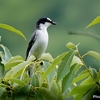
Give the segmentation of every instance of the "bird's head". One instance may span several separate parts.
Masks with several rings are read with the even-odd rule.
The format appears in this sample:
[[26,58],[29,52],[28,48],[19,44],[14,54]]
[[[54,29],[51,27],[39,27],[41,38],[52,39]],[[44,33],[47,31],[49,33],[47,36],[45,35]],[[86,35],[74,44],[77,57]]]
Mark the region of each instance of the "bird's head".
[[56,22],[54,22],[49,18],[41,18],[37,21],[36,25],[38,29],[42,29],[43,28],[47,29],[50,25],[56,25]]

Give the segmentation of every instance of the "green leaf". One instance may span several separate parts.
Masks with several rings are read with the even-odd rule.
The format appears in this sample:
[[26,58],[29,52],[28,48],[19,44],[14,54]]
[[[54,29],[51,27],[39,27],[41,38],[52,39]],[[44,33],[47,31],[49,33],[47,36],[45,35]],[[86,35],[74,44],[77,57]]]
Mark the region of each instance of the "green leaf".
[[81,99],[83,95],[84,94],[77,94],[76,96],[75,94],[74,100],[81,100]]
[[72,50],[68,52],[62,59],[58,69],[57,76],[57,82],[63,79],[65,76],[66,75],[68,74],[70,70],[70,66],[75,53],[74,50]]
[[0,23],[0,28],[4,28],[5,29],[13,32],[21,36],[26,40],[26,38],[22,32],[9,25],[4,24]]
[[31,80],[32,85],[35,87],[39,87],[39,83],[38,76],[35,74],[33,74]]
[[4,66],[5,65],[0,62],[0,78],[3,78],[5,69]]
[[2,52],[1,56],[0,54],[2,61],[1,63],[5,64],[12,56],[8,48],[4,46],[1,44],[0,43],[0,48],[1,46],[4,51],[4,55]]
[[99,60],[100,60],[100,54],[94,51],[89,51],[84,55],[89,55]]
[[85,29],[90,27],[96,24],[100,23],[100,16],[99,16],[93,20]]
[[93,80],[96,80],[97,78],[97,70],[94,68],[89,67],[89,68],[91,71],[93,78]]
[[66,96],[65,98],[64,94],[60,94],[58,98],[58,100],[65,100]]
[[53,62],[54,59],[53,58],[50,54],[51,53],[43,53],[40,59],[45,60],[49,60],[47,61]]
[[74,87],[68,95],[68,97],[73,95],[78,94],[82,95],[91,88],[94,84],[88,84],[84,85],[81,85]]
[[55,70],[56,69],[52,70],[50,74],[47,76],[49,83],[51,83],[57,74]]
[[82,85],[94,83],[93,78],[90,76],[88,77],[84,80],[82,81],[80,85]]
[[71,66],[70,72],[63,78],[62,85],[62,91],[64,94],[65,90],[66,92],[67,90],[71,85],[73,79],[75,75],[75,70],[78,64],[73,64],[75,65]]
[[15,99],[13,100],[26,100],[27,96],[28,97],[30,89],[31,89],[31,86],[29,85],[25,85],[27,86],[22,87],[15,96]]
[[89,77],[90,75],[87,71],[86,73],[78,75],[75,79],[74,77],[73,83],[75,83],[84,79],[85,78]]
[[10,78],[8,79],[14,83],[18,83],[17,84],[22,87],[26,85],[26,83],[25,82],[18,79],[12,78]]
[[89,72],[88,71],[86,68],[84,71],[83,69],[79,75],[81,75]]
[[56,57],[49,68],[46,70],[42,77],[41,82],[54,68],[58,65],[56,64],[60,63],[61,59],[69,52],[66,52]]
[[78,65],[76,68],[75,74],[76,73],[77,73],[80,68],[81,68],[83,64],[80,58],[76,56],[74,56],[71,64],[72,65],[77,63]]
[[0,42],[1,40],[1,35],[0,37]]
[[74,56],[73,59],[72,64],[75,64],[76,63],[81,65],[82,67],[83,64],[81,60],[79,60],[81,59],[76,56]]
[[[50,83],[51,83],[56,75],[56,72],[54,68],[48,75],[47,78],[49,82]],[[48,62],[44,62],[43,67],[45,72],[48,68],[50,68],[48,67],[52,65]]]
[[[93,99],[93,95],[96,95],[95,92],[98,91],[98,87],[99,86],[95,85],[93,86],[89,89],[90,90],[86,92],[82,98],[82,100],[92,100]],[[94,98],[94,100],[95,100],[95,99]]]
[[2,90],[3,94],[1,93],[3,95],[0,96],[0,100],[8,100],[7,97],[6,92],[5,94],[5,89],[4,92]]
[[[15,75],[17,77],[21,75],[22,70],[27,64],[27,62],[24,62],[14,67],[9,71],[6,73],[5,78],[14,77]],[[17,76],[16,75],[18,72],[19,74]],[[20,72],[21,73],[19,73],[19,72]]]
[[23,62],[12,68],[11,69],[11,70],[6,73],[5,78],[10,78],[8,77],[15,78],[21,75],[21,73],[24,67],[25,69],[27,65],[28,66],[34,59],[34,56],[31,56],[28,60]]
[[5,91],[5,87],[0,87],[0,98],[2,96]]
[[81,64],[78,64],[78,66],[76,68],[75,74],[76,73],[81,69],[82,65]]
[[20,56],[14,56],[16,57],[12,57],[5,65],[5,70],[7,70],[23,62],[25,60]]
[[[34,100],[44,100],[43,96],[37,91],[36,92],[36,99]],[[32,100],[33,100],[33,99],[32,98]]]
[[58,97],[59,90],[58,89],[57,83],[55,81],[51,81],[53,82],[50,84],[50,89],[53,94],[55,94],[56,97]]
[[56,98],[55,94],[53,94],[50,90],[46,88],[41,87],[39,88],[38,89],[38,90],[40,93],[45,99],[46,100],[57,100],[57,96]]
[[68,49],[72,49],[76,47],[76,45],[71,42],[70,42],[66,44],[66,46]]

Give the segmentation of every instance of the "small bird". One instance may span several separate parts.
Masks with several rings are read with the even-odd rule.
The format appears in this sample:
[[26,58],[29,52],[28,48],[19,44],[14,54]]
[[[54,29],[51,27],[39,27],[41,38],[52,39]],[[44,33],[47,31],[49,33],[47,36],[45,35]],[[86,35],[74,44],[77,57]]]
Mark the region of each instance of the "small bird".
[[[41,56],[46,50],[48,43],[48,39],[49,41],[47,29],[50,25],[56,25],[56,22],[54,22],[49,18],[40,18],[36,23],[36,28],[32,35],[30,39],[26,53],[26,60],[32,55],[34,55],[36,59],[36,60],[40,58]],[[28,69],[28,74],[30,78],[32,74],[32,70],[29,66]]]

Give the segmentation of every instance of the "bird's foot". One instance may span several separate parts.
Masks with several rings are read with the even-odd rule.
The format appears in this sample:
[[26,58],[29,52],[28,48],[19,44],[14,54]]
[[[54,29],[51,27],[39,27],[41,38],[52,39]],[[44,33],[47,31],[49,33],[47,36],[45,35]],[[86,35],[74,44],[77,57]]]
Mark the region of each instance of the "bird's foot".
[[36,59],[33,61],[42,66],[43,65],[43,61],[39,60],[40,59]]

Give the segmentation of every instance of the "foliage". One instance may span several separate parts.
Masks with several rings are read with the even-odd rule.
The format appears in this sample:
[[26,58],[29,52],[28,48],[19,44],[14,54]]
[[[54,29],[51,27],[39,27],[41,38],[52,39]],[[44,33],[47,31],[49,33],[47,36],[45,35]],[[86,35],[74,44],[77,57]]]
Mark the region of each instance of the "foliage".
[[[35,58],[36,57],[32,56],[26,61],[22,57],[18,55],[16,56],[12,56],[8,48],[5,46],[1,44],[0,43],[0,48],[2,48],[2,50],[0,52],[0,100],[65,100],[69,97],[72,96],[74,100],[90,100],[94,97],[92,96],[96,94],[98,95],[100,91],[100,72],[93,68],[86,65],[83,59],[86,57],[84,56],[90,56],[95,58],[98,60],[100,60],[100,54],[94,51],[89,51],[84,54],[81,56],[78,48],[79,44],[76,45],[70,42],[66,44],[66,46],[68,49],[67,51],[59,55],[55,58],[54,58],[48,53],[43,54],[39,61],[34,61]],[[33,67],[34,71],[32,77],[30,78],[28,77],[27,72],[27,67],[29,66]]]
[[93,20],[86,28],[88,28],[99,23],[100,23],[100,16],[99,16]]
[[13,32],[21,36],[26,40],[26,38],[21,31],[18,30],[9,25],[4,24],[0,23],[0,28],[4,28],[5,29]]

